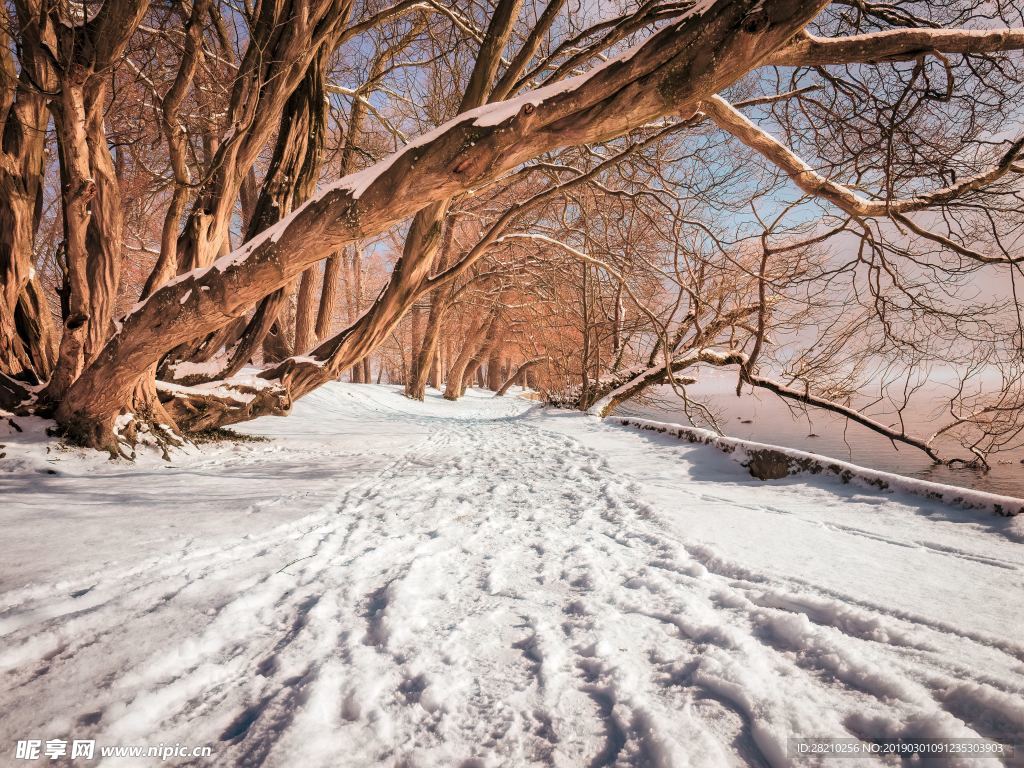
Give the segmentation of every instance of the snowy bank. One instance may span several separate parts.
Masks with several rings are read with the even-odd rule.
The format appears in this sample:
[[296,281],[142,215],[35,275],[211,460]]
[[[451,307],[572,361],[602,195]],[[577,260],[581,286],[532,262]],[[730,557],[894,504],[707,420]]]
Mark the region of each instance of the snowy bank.
[[607,422],[670,435],[692,443],[700,443],[713,446],[727,454],[750,471],[751,475],[762,480],[778,479],[801,473],[833,475],[844,483],[853,482],[883,490],[904,492],[970,509],[978,509],[1004,516],[1014,516],[1024,512],[1024,500],[951,485],[937,483],[872,469],[824,456],[794,449],[720,435],[709,430],[677,424],[627,417],[608,417]]

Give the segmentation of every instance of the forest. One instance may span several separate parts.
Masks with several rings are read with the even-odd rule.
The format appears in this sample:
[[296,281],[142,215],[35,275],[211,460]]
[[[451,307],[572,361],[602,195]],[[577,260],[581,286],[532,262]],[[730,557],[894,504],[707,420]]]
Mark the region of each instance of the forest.
[[1022,766],[1024,737],[1024,0],[2,0],[0,75],[0,765],[224,768],[793,768],[834,765]]
[[[502,394],[516,382],[538,390],[549,403],[605,415],[666,385],[679,394],[693,423],[715,425],[715,415],[685,389],[710,367],[732,371],[738,393],[763,389],[801,408],[825,409],[945,464],[983,466],[1024,439],[1024,120],[1024,11],[1016,2],[825,0],[242,0],[7,0],[0,65],[0,407],[50,417],[64,440],[128,457],[140,441],[170,449],[200,432],[291,410],[296,402],[331,380],[400,384],[415,401],[432,385],[453,401],[474,385]],[[913,398],[938,381],[944,385],[930,434],[916,434],[901,418]]]

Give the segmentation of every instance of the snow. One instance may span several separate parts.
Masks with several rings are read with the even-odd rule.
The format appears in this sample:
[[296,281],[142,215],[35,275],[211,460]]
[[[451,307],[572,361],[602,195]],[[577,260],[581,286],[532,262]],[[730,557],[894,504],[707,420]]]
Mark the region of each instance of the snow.
[[[784,456],[790,460],[790,472],[806,471],[831,473],[841,478],[843,482],[853,482],[878,488],[895,490],[941,500],[947,503],[996,514],[1016,515],[1024,512],[1024,500],[1001,495],[907,477],[892,473],[863,467],[840,460],[794,449],[725,436],[706,429],[630,417],[611,417],[610,422],[642,429],[667,433],[682,439],[714,445],[726,452],[737,462],[746,465],[753,453],[767,450]],[[589,410],[595,414],[595,407]],[[808,468],[801,469],[801,464]]]
[[[207,395],[222,398],[230,398],[237,402],[246,403],[250,402],[257,396],[255,391],[275,387],[275,382],[259,377],[260,369],[247,366],[234,376],[189,386],[181,384],[162,381],[157,382],[158,390],[175,395]],[[175,375],[182,378],[192,375],[211,375],[225,368],[224,360],[215,359],[202,363],[184,362],[176,364],[174,368]]]
[[316,766],[433,765],[677,766],[786,765],[789,737],[977,737],[1024,742],[1024,557],[1018,521],[896,491],[846,484],[826,475],[797,475],[762,484],[717,448],[475,390],[455,404],[431,391],[426,403],[413,403],[392,387],[334,384],[301,400],[288,418],[267,418],[243,427],[271,441],[218,444],[175,454],[172,464],[144,455],[134,465],[47,443],[42,419],[18,419],[20,434],[0,423],[0,521],[5,539],[0,578],[0,750],[10,756],[17,738],[94,738],[101,744],[210,744],[216,765]]

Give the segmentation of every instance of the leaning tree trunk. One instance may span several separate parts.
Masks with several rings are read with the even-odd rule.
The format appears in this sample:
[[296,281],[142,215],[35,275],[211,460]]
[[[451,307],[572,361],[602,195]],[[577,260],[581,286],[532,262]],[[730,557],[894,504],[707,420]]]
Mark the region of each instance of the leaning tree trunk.
[[[406,387],[405,394],[412,399],[424,401],[428,377],[434,376],[434,388],[440,388],[440,374],[437,347],[444,316],[450,305],[453,295],[453,289],[448,285],[430,293],[430,306],[423,331],[421,345],[419,349],[415,374]],[[436,259],[438,268],[443,269],[448,266],[454,229],[450,223],[445,226],[442,239]]]
[[[324,47],[311,61],[304,78],[285,104],[280,129],[268,171],[254,204],[247,232],[248,240],[275,224],[314,192],[321,168],[326,124],[325,77],[324,69],[329,51]],[[296,329],[301,335],[292,343],[289,323],[285,322],[285,312],[290,302],[291,289],[278,289],[262,300],[234,343],[224,352],[225,364],[217,373],[181,378],[181,382],[191,384],[227,378],[236,374],[262,346],[265,360],[276,362],[306,351],[313,345],[313,282],[316,267],[309,267],[300,280]],[[176,356],[196,359],[216,353],[223,339],[215,333],[202,344],[177,350]]]
[[[276,130],[281,134],[288,124],[280,118],[290,110],[287,105],[297,90],[302,90],[311,68],[321,67],[342,38],[352,6],[351,0],[268,0],[255,5],[256,11],[248,26],[249,43],[239,65],[228,106],[227,125],[245,126],[245,130],[233,130],[216,149],[210,163],[210,174],[193,204],[178,245],[180,273],[209,266],[219,255],[227,240],[235,206],[246,178]],[[296,132],[297,148],[305,144],[303,136]],[[270,223],[277,222],[279,215],[269,212]],[[320,90],[320,106],[324,104],[325,96]],[[258,225],[257,233],[266,227]],[[254,220],[262,215],[257,211]]]
[[493,348],[500,343],[502,332],[498,330],[498,317],[496,314],[489,327],[484,340],[470,361],[462,378],[462,383],[459,397],[464,396],[466,390],[476,377],[478,385],[483,386],[482,369],[484,363]]
[[547,360],[546,356],[531,359],[526,361],[519,366],[498,389],[495,396],[504,396],[512,386],[518,383],[521,387],[524,385],[528,373],[534,368]]

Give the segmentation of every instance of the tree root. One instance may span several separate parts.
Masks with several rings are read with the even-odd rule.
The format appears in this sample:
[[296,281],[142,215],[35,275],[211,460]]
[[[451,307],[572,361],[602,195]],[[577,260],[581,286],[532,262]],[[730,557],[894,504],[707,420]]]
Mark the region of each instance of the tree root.
[[279,385],[268,383],[263,387],[225,381],[215,389],[199,391],[193,388],[170,385],[159,381],[157,386],[161,404],[181,430],[187,434],[223,427],[267,415],[287,416],[291,408],[292,400],[288,390]]

